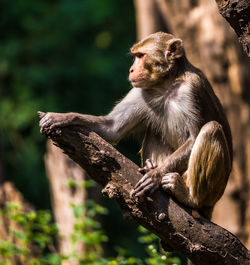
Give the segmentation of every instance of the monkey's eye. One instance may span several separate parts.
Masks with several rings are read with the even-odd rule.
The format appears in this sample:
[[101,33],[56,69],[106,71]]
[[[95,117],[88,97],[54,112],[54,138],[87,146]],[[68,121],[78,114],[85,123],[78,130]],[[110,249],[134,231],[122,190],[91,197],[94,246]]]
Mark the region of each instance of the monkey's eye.
[[141,58],[146,54],[142,53],[138,53],[140,52],[136,53],[134,55],[136,56],[134,57]]

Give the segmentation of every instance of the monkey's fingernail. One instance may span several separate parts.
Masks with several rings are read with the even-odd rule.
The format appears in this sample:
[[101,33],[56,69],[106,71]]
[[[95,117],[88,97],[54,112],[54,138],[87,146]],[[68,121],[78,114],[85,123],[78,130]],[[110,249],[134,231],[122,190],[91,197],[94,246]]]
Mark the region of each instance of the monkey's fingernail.
[[38,111],[37,114],[38,114],[40,118],[44,117],[46,113],[44,112]]

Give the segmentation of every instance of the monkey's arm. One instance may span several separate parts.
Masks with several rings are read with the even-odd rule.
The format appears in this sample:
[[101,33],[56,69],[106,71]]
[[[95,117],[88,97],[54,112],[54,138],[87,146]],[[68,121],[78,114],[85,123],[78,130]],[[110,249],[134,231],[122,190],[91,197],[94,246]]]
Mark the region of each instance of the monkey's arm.
[[128,94],[121,102],[117,104],[114,108],[108,115],[104,116],[98,116],[76,113],[56,113],[50,112],[46,113],[42,112],[38,112],[41,119],[40,121],[41,133],[47,132],[48,134],[52,129],[73,125],[82,126],[90,128],[91,130],[97,133],[107,141],[114,143],[118,142],[126,133],[130,131],[136,126],[140,119],[141,110],[142,102],[139,89],[133,88]]
[[188,165],[188,161],[190,156],[191,151],[195,141],[195,138],[193,137],[189,137],[187,141],[182,145],[174,152],[169,156],[168,157],[165,163],[162,165],[161,170],[163,174],[171,172],[177,172],[180,174],[181,174],[186,170]]
[[187,168],[189,159],[192,148],[194,144],[194,138],[190,137],[187,141],[168,157],[164,164],[157,167],[153,165],[151,161],[146,161],[146,167],[139,171],[143,173],[146,173],[138,182],[135,187],[133,194],[135,196],[141,196],[144,194],[149,192],[151,194],[160,186],[162,181],[162,177],[168,173],[173,172],[177,172],[181,175]]
[[68,113],[58,113],[50,112],[46,113],[42,112],[38,112],[39,115],[41,119],[39,124],[41,129],[40,130],[42,134],[47,133],[48,133],[55,128],[65,127],[70,125],[83,126],[90,128],[94,131],[100,134],[101,134],[105,127],[107,128],[112,126],[112,120],[107,118],[106,116],[98,116],[76,113],[72,112]]

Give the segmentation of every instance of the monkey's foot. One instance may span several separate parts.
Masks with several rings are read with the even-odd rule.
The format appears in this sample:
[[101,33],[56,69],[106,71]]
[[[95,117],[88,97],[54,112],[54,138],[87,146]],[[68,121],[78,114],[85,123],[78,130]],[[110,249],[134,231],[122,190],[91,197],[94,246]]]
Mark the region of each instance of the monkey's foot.
[[180,182],[180,178],[181,178],[179,174],[175,172],[173,173],[168,173],[162,177],[161,185],[164,190],[171,193],[175,193],[174,192],[178,187],[178,183]]

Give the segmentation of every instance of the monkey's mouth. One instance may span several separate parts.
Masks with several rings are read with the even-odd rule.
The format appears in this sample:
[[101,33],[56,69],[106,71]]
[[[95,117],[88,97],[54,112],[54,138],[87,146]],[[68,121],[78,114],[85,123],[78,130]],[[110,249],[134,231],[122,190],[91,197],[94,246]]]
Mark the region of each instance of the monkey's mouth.
[[128,80],[132,83],[136,83],[144,81],[146,81],[146,79],[144,78],[140,78],[138,79],[130,79]]

